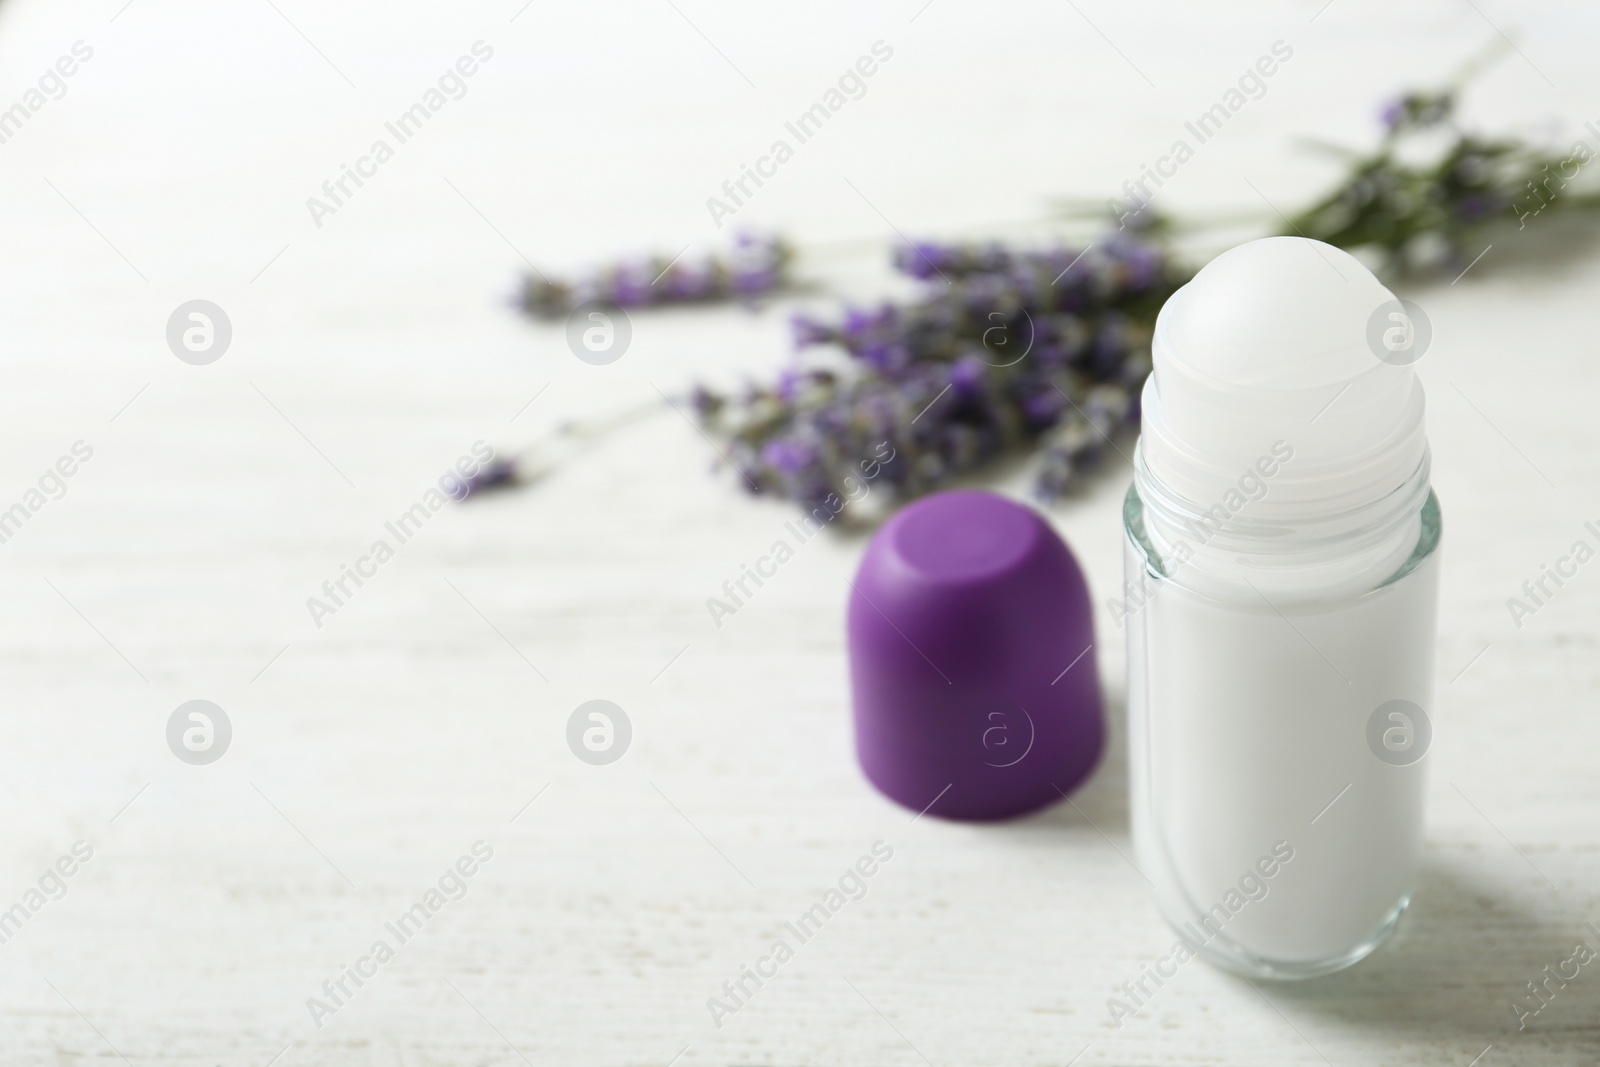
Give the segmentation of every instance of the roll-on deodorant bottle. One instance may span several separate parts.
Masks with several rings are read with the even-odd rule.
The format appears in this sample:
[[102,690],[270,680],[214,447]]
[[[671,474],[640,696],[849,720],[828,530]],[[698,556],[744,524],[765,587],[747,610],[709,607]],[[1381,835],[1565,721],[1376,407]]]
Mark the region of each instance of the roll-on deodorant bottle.
[[1409,900],[1422,858],[1424,775],[1432,732],[1432,688],[1441,520],[1430,486],[1423,393],[1412,364],[1425,340],[1412,314],[1356,259],[1331,245],[1279,236],[1248,243],[1218,256],[1166,303],[1157,320],[1133,484],[1124,504],[1126,586],[1120,618],[1127,630],[1131,814],[1139,865],[1154,887],[1158,906],[1191,951],[1227,969],[1262,978],[1308,977],[1344,968],[1368,954],[1393,930]]

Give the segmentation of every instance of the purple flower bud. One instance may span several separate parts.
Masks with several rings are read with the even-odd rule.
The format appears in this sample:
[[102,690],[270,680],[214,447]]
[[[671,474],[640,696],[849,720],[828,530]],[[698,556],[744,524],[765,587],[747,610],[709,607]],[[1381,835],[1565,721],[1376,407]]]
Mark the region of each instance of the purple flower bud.
[[956,395],[964,398],[973,396],[981,391],[989,368],[983,359],[977,355],[969,354],[956,361],[951,368],[949,376],[949,383]]
[[1030,421],[1037,427],[1047,427],[1055,423],[1066,404],[1065,398],[1053,387],[1047,384],[1027,397],[1022,402],[1023,410]]
[[794,345],[797,349],[830,342],[836,337],[833,327],[803,314],[796,314],[790,318],[791,333]]
[[1144,245],[1135,245],[1129,249],[1124,259],[1128,272],[1126,283],[1131,290],[1146,290],[1159,274],[1162,262],[1160,255],[1154,249]]
[[522,479],[518,463],[513,459],[496,457],[471,477],[464,481],[462,491],[456,499],[463,500],[494,489],[510,487],[519,483]]
[[886,323],[892,316],[892,312],[886,306],[875,309],[849,307],[845,311],[839,332],[848,339],[857,339],[875,331]]
[[944,251],[940,246],[926,242],[919,242],[909,245],[896,248],[893,253],[893,266],[897,270],[919,280],[925,280],[939,274],[940,262],[944,257]]
[[636,267],[621,267],[613,275],[611,281],[610,299],[621,308],[638,307],[649,303],[653,296],[650,278],[644,277],[642,273],[635,273]]
[[790,438],[773,438],[762,447],[761,459],[768,465],[788,477],[794,477],[816,460],[817,450],[814,443]]
[[888,342],[874,341],[862,346],[858,354],[863,361],[883,373],[892,375],[904,369],[911,361],[909,351],[902,345]]

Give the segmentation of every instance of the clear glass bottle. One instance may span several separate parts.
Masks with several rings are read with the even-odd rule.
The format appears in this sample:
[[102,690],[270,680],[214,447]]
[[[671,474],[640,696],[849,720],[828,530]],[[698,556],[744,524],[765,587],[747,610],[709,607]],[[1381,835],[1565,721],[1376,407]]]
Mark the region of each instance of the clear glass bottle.
[[1424,851],[1424,758],[1432,736],[1432,688],[1441,524],[1422,427],[1422,395],[1411,368],[1366,351],[1365,308],[1393,298],[1353,258],[1321,245],[1360,289],[1351,294],[1306,257],[1310,241],[1282,238],[1245,245],[1219,258],[1164,307],[1153,346],[1156,368],[1145,390],[1145,424],[1124,509],[1131,821],[1138,862],[1184,950],[1249,977],[1300,978],[1338,971],[1367,955],[1393,930],[1410,899]]

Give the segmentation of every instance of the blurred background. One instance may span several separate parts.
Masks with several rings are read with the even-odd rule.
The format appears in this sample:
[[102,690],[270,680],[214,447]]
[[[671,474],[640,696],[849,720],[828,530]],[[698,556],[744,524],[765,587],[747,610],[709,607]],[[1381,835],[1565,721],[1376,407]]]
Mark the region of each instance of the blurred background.
[[[1127,854],[1120,631],[1105,606],[1121,584],[1119,506],[1130,472],[1117,453],[1047,513],[1089,573],[1113,741],[1097,775],[1067,805],[999,827],[917,821],[873,792],[854,766],[841,620],[863,534],[830,530],[719,628],[705,606],[797,514],[793,503],[746,495],[687,401],[694,386],[770,381],[794,359],[789,317],[909,292],[888,259],[906,240],[1084,242],[1103,225],[1061,205],[1099,205],[1150,164],[1279,40],[1294,56],[1158,193],[1162,213],[1232,229],[1183,231],[1173,254],[1194,267],[1232,241],[1272,233],[1345,175],[1304,137],[1370,149],[1397,93],[1447,84],[1475,57],[1498,54],[1461,92],[1464,123],[1553,148],[1600,141],[1593,5],[1475,1],[1115,5],[1098,0],[746,6],[703,0],[307,4],[298,0],[0,0],[0,352],[0,513],[21,503],[0,552],[0,1063],[453,1064],[1216,1063],[1573,1064],[1600,1055],[1600,977],[1585,969],[1523,1030],[1511,1004],[1600,919],[1595,636],[1600,576],[1584,572],[1520,626],[1505,603],[1600,517],[1593,304],[1600,248],[1582,221],[1487,236],[1481,262],[1398,287],[1428,310],[1435,346],[1420,366],[1447,533],[1428,876],[1396,940],[1348,975],[1268,992],[1193,964],[1137,1019],[1116,1026],[1105,1002],[1171,943]],[[748,306],[636,311],[623,357],[595,366],[514,305],[525,275],[571,276],[621,256],[716,254],[739,228],[781,234],[796,245],[795,288]],[[509,456],[569,422],[649,410],[569,454],[539,483],[434,510],[400,543],[387,529],[479,443]],[[868,889],[729,1019],[706,1005],[878,840],[895,851]],[[880,41],[893,56],[721,229],[706,205]],[[365,983],[325,992],[465,856],[476,871]],[[626,714],[629,742],[616,762],[594,766],[567,741],[574,709],[598,698]],[[168,321],[196,299],[221,309],[229,341],[211,363],[179,359]],[[177,708],[206,700],[222,754],[199,764],[168,739]],[[404,144],[387,130],[465,57],[476,67]],[[383,538],[396,550],[324,615],[308,606]],[[1027,456],[983,475],[999,492],[1029,500],[1037,462]],[[327,191],[382,138],[394,151],[335,201]]]

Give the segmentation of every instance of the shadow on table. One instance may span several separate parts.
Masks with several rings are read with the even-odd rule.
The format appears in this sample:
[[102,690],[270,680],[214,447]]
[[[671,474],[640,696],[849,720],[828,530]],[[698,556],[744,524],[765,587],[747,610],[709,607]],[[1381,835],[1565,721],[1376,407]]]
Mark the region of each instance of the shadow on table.
[[[1535,888],[1520,896],[1507,893],[1504,879],[1492,880],[1436,849],[1430,850],[1414,900],[1392,938],[1367,959],[1345,972],[1304,982],[1256,983],[1257,990],[1288,1018],[1322,1017],[1331,1024],[1410,1041],[1426,1038],[1457,1049],[1471,1048],[1460,1067],[1490,1044],[1516,1058],[1518,1050],[1534,1055],[1562,1055],[1580,1046],[1591,1056],[1585,1062],[1600,1062],[1600,975],[1587,968],[1519,1033],[1512,1000],[1527,991],[1524,983],[1545,977],[1541,969],[1569,957],[1585,918],[1551,893],[1541,901]],[[1002,825],[1000,832],[1027,835],[1068,833],[1103,839],[1133,864],[1129,827],[1125,701],[1120,692],[1107,692],[1107,742],[1099,764],[1089,780],[1066,800],[1026,819]]]
[[1471,1048],[1469,1057],[1490,1044],[1511,1057],[1494,1062],[1519,1062],[1518,1049],[1527,1054],[1561,1049],[1571,1055],[1581,1043],[1592,1053],[1600,1050],[1600,984],[1589,985],[1582,974],[1552,998],[1548,1006],[1520,1032],[1513,1001],[1527,995],[1526,982],[1544,977],[1542,968],[1566,958],[1580,935],[1581,917],[1563,914],[1571,909],[1552,895],[1542,908],[1535,898],[1508,895],[1503,880],[1491,881],[1433,851],[1427,859],[1418,891],[1394,936],[1367,959],[1341,973],[1303,982],[1257,983],[1262,994],[1289,1016],[1319,1015],[1342,1026],[1409,1039],[1425,1036]]

